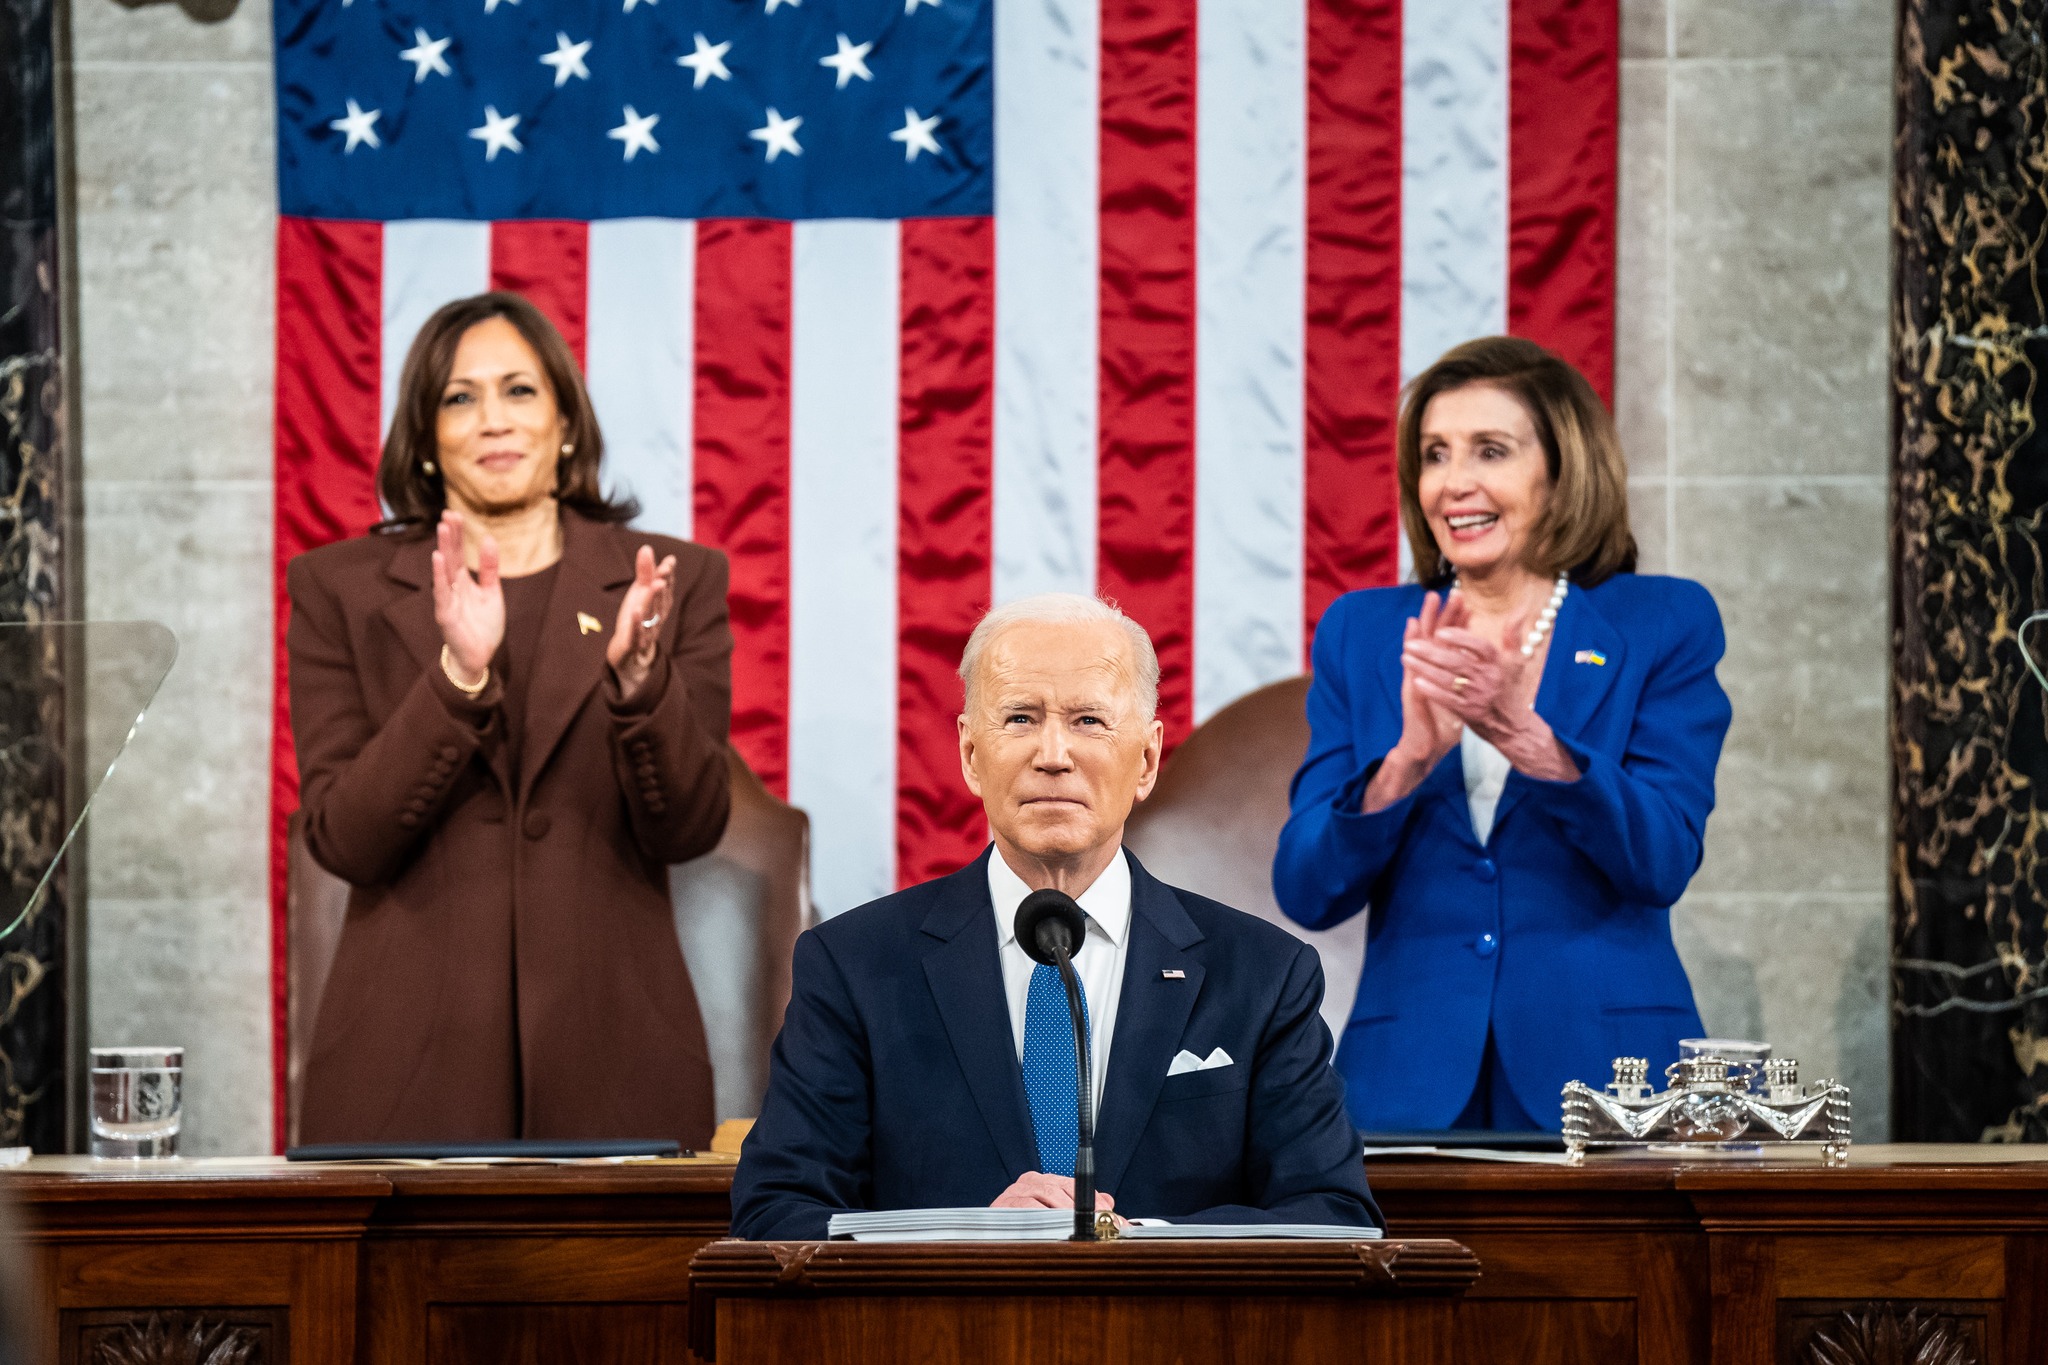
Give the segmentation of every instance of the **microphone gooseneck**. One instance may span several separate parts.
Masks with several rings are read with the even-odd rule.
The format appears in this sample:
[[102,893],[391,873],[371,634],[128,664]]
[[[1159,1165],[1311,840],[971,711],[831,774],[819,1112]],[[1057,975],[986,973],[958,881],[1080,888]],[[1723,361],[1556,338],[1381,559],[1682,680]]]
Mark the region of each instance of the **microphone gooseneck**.
[[1071,959],[1085,937],[1085,916],[1073,898],[1057,890],[1043,889],[1029,894],[1018,909],[1014,923],[1016,937],[1033,961],[1057,968],[1068,1000],[1075,1041],[1077,1094],[1077,1145],[1074,1164],[1076,1241],[1095,1241],[1094,1138],[1091,1062],[1080,984]]

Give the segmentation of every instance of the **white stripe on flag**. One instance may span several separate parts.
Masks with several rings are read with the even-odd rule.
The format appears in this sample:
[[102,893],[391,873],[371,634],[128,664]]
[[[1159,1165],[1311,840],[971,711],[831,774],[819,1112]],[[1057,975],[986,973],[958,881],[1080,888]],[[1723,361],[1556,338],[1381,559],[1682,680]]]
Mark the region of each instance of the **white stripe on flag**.
[[1196,723],[1260,685],[1301,672],[1303,659],[1303,396],[1306,83],[1304,0],[1201,0],[1198,11],[1197,284],[1194,696]]
[[995,6],[996,322],[992,471],[993,601],[1044,591],[1096,591],[1097,467],[1098,15],[1095,0],[1022,0]]
[[817,904],[828,916],[894,891],[897,669],[896,645],[898,357],[900,353],[899,227],[893,222],[822,220],[795,223],[792,246],[789,801],[810,814],[812,883]]
[[453,300],[488,291],[490,278],[490,223],[446,220],[387,221],[383,231],[380,432],[388,431],[398,392],[398,384],[406,354],[420,328],[439,307]]
[[687,539],[692,530],[692,440],[694,257],[696,224],[692,220],[622,219],[594,221],[589,228],[587,382],[605,438],[605,477],[609,491],[635,495],[642,505],[636,527]]
[[[1506,331],[1508,175],[1508,0],[1405,0],[1403,19],[1401,380],[1404,384],[1457,343]],[[1402,578],[1413,576],[1406,536],[1398,538]]]

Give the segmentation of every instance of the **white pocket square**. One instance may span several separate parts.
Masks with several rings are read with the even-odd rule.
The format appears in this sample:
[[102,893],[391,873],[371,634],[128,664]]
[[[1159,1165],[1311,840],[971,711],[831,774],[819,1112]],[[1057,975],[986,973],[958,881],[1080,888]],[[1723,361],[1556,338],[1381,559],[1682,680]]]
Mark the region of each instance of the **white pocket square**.
[[1198,1057],[1190,1051],[1180,1050],[1172,1061],[1166,1074],[1170,1077],[1192,1072],[1226,1067],[1233,1064],[1233,1059],[1219,1046],[1212,1051],[1206,1059]]

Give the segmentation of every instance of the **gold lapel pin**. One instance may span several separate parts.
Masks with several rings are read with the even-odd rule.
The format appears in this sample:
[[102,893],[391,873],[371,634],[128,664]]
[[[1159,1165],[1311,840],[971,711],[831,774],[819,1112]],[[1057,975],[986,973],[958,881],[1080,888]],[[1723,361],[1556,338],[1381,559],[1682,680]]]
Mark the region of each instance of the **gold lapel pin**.
[[594,616],[586,612],[578,611],[577,616],[577,622],[580,633],[585,635],[598,632],[602,630],[601,622]]

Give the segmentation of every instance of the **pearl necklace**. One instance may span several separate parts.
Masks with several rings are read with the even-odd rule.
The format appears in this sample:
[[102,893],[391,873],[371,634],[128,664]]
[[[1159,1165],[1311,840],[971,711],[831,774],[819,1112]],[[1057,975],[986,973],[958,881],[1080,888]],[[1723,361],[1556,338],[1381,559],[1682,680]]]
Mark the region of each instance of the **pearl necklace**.
[[1521,648],[1523,658],[1530,658],[1552,628],[1558,612],[1567,594],[1569,582],[1569,571],[1559,573],[1552,593],[1534,625],[1528,630]]
[[[1531,658],[1552,628],[1559,610],[1567,594],[1569,585],[1569,570],[1559,574],[1547,603],[1540,613],[1537,620],[1527,632],[1520,648],[1521,657]],[[1454,570],[1453,576],[1454,582],[1458,578]]]

